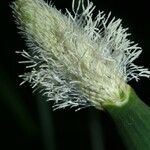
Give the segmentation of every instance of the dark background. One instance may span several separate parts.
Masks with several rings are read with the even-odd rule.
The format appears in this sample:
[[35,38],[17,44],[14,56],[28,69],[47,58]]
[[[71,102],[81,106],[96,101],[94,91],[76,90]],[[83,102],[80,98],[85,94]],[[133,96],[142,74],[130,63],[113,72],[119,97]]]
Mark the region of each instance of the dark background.
[[[19,84],[21,80],[17,75],[24,73],[24,66],[17,63],[21,58],[14,51],[24,49],[25,43],[19,34],[13,19],[9,5],[11,4],[12,0],[0,0],[0,39],[0,93],[0,149],[4,149],[29,150],[33,149],[42,150],[116,150],[124,150],[124,147],[112,121],[110,117],[105,113],[95,109],[96,108],[89,108],[76,112],[72,109],[68,109],[52,111],[52,103],[48,103],[36,93],[32,94],[32,90],[27,83],[20,87]],[[124,27],[129,27],[129,32],[132,33],[131,39],[137,42],[143,48],[143,52],[140,57],[136,62],[138,64],[150,68],[150,22],[150,16],[149,5],[147,0],[138,1],[128,0],[92,0],[97,7],[96,10],[103,10],[107,13],[112,10],[112,15],[118,18],[122,18]],[[149,96],[149,90],[150,80],[143,78],[137,83],[133,81],[129,83],[137,92],[141,99],[150,105]],[[71,0],[53,0],[53,2],[58,9],[65,11],[65,8],[71,9]]]

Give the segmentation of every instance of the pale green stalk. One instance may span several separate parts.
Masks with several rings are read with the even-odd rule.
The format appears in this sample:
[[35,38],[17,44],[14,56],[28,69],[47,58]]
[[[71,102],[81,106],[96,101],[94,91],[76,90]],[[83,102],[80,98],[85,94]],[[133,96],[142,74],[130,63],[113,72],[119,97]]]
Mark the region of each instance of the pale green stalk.
[[150,107],[145,104],[145,103],[141,101],[132,88],[131,87],[130,92],[127,102],[123,105],[119,107],[114,105],[108,105],[104,106],[105,108],[111,116],[115,123],[119,133],[122,138],[124,143],[127,148],[127,150],[149,150],[150,148]]

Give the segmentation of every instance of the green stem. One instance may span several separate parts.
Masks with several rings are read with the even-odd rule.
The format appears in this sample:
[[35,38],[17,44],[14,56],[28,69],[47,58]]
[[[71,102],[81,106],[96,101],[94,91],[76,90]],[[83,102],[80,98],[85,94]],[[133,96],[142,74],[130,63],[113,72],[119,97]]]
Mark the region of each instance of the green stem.
[[136,94],[133,89],[131,89],[129,97],[127,103],[122,106],[118,107],[120,106],[108,105],[104,106],[107,111],[111,116],[115,123],[119,133],[123,140],[123,141],[127,148],[127,150],[150,150],[150,107],[148,106],[140,100]]

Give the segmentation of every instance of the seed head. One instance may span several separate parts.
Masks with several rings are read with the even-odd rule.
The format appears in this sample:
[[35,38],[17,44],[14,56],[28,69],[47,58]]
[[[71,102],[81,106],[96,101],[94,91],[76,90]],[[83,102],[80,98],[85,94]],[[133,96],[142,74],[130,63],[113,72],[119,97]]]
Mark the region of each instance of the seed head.
[[140,54],[142,50],[138,45],[128,39],[129,33],[127,33],[128,28],[122,28],[121,19],[110,18],[110,12],[107,16],[100,10],[95,18],[93,16],[94,7],[92,2],[81,0],[78,1],[78,5],[75,9],[75,0],[72,3],[72,12],[66,10],[66,14],[63,14],[51,4],[47,4],[42,0],[16,0],[12,6],[14,15],[19,28],[26,42],[29,51],[18,52],[27,59],[21,62],[28,64],[27,67],[28,72],[22,75],[23,83],[27,81],[31,84],[32,88],[39,88],[47,98],[48,101],[54,101],[54,109],[61,108],[78,106],[78,108],[90,106],[94,106],[100,109],[103,109],[103,104],[112,103],[116,105],[120,105],[127,99],[129,92],[129,87],[127,83],[134,78],[137,82],[140,76],[150,77],[150,71],[140,66],[136,66],[133,62]]

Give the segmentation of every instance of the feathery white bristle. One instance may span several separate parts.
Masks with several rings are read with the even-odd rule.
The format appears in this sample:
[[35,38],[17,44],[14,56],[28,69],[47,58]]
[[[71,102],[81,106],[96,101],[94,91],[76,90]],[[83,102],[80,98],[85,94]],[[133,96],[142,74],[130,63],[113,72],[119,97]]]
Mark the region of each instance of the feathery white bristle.
[[102,110],[102,104],[108,102],[118,103],[123,101],[127,97],[128,91],[127,92],[128,87],[127,82],[133,79],[137,80],[141,77],[150,77],[150,71],[140,66],[136,66],[133,62],[140,54],[142,50],[138,45],[128,39],[129,33],[127,33],[127,28],[122,28],[121,19],[110,18],[111,14],[106,15],[99,10],[97,17],[93,18],[93,12],[95,8],[92,2],[86,0],[86,6],[84,0],[79,0],[76,8],[75,5],[75,0],[72,3],[72,13],[66,10],[66,15],[64,15],[50,4],[50,5],[41,0],[17,0],[13,5],[13,9],[17,22],[18,26],[26,40],[29,51],[25,51],[19,52],[27,59],[21,63],[28,63],[27,69],[30,71],[20,76],[24,79],[23,84],[26,80],[31,83],[32,88],[39,88],[46,97],[48,101],[53,100],[55,109],[60,108],[64,108],[68,106],[73,107],[79,106],[79,107],[95,106]]

